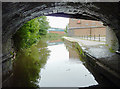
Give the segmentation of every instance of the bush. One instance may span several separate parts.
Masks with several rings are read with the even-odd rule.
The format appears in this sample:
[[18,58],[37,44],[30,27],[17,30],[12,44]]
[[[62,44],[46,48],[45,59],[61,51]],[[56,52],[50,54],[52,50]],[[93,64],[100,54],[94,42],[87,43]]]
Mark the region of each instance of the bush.
[[26,23],[18,30],[14,36],[13,36],[16,49],[20,50],[18,49],[28,48],[34,44],[34,43],[38,42],[39,38],[40,39],[42,35],[46,35],[47,33],[48,28],[50,27],[48,22],[46,16],[42,16],[31,20]]

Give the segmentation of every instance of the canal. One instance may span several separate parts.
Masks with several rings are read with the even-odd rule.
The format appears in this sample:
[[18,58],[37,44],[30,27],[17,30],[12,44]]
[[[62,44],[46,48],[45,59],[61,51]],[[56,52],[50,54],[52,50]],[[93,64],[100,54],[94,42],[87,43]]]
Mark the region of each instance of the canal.
[[39,82],[39,86],[44,87],[85,87],[98,84],[96,80],[94,78],[92,74],[87,70],[83,64],[83,62],[79,60],[79,56],[74,50],[70,49],[67,50],[65,44],[57,44],[59,45],[48,46],[48,48],[51,52],[46,64],[45,64],[44,68],[42,68],[40,73],[41,77],[40,81]]
[[86,65],[87,65],[86,63],[79,54],[77,50],[71,45],[64,41],[60,40],[49,41],[45,41],[41,40],[37,45],[35,45],[28,49],[26,49],[23,51],[18,52],[16,58],[13,63],[13,72],[12,76],[4,86],[15,87],[80,87],[99,86],[105,86],[110,87],[111,85],[112,84],[108,81],[102,76],[100,76],[94,72],[87,69]]

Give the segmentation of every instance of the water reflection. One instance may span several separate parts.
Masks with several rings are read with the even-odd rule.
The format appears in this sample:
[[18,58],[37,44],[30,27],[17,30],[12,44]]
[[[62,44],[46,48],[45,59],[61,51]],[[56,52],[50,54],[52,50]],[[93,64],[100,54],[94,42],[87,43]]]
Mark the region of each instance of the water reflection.
[[33,46],[29,49],[23,50],[25,51],[18,52],[16,60],[15,59],[13,70],[14,70],[13,73],[14,74],[13,81],[14,87],[38,87],[37,85],[38,79],[40,79],[39,73],[41,68],[43,68],[45,63],[46,63],[50,51],[48,50],[46,42],[45,42],[41,40],[37,45]]
[[84,66],[82,61],[80,61],[79,56],[74,49],[73,49],[69,47],[67,47],[68,50],[66,50],[66,47],[65,44],[58,44],[60,45],[48,46],[48,48],[51,52],[50,53],[50,57],[49,57],[45,66],[44,69],[42,67],[40,74],[41,78],[38,84],[41,87],[85,87],[93,85],[97,85],[98,84],[96,80],[94,78],[92,74],[87,70],[85,66]]
[[[9,81],[8,86],[13,87],[86,87],[95,85],[99,86],[110,86],[109,82],[107,81],[105,81],[104,76],[102,79],[101,76],[99,74],[95,73],[95,70],[91,67],[89,67],[89,60],[88,62],[83,60],[83,59],[79,54],[78,50],[74,47],[73,47],[71,43],[69,41],[68,43],[64,41],[64,43],[59,40],[49,41],[47,42],[42,40],[36,45],[35,45],[28,49],[26,49],[17,53],[17,57],[15,61],[14,60],[13,73],[14,74],[13,76]],[[95,79],[96,77],[96,81]],[[99,85],[98,83],[99,81]]]
[[60,44],[64,44],[63,43],[61,39],[57,39],[57,40],[48,41],[48,46],[56,45]]
[[79,55],[75,50],[75,49],[69,47],[68,52],[69,50],[69,59],[72,60],[79,60]]

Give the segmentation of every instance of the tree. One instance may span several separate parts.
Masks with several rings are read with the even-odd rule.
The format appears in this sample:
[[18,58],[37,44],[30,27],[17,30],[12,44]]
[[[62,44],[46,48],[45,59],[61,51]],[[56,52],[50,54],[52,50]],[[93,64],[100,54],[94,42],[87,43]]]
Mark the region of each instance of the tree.
[[18,50],[22,48],[27,48],[31,46],[35,43],[39,41],[38,40],[42,37],[40,36],[48,34],[47,33],[47,29],[50,27],[48,22],[46,16],[42,16],[37,18],[36,18],[29,21],[22,26],[16,33],[13,37],[14,39],[15,45]]

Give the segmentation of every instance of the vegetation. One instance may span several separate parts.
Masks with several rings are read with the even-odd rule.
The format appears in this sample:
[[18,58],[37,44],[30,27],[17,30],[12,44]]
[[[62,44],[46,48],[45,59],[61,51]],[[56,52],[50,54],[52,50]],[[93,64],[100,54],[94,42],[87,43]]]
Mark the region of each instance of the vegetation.
[[[26,23],[18,30],[14,36],[13,35],[15,47],[17,51],[17,54],[15,59],[13,63],[14,63],[13,66],[14,79],[14,83],[16,87],[38,87],[38,85],[36,84],[40,78],[39,73],[40,73],[40,69],[43,67],[46,62],[50,52],[47,48],[47,44],[46,41],[41,40],[42,38],[42,37],[46,36],[48,28],[50,28],[49,24],[46,17],[44,16],[42,16],[31,20]],[[38,43],[35,45],[33,44]]]
[[68,32],[68,28],[67,25],[64,31],[67,35]]
[[48,22],[46,16],[42,16],[31,20],[26,23],[18,30],[14,36],[13,36],[16,48],[16,49],[20,50],[18,49],[28,48],[34,44],[35,43],[39,41],[39,40],[42,36],[47,34],[47,31],[49,27],[50,27]]
[[[29,21],[22,26],[16,33],[13,37],[14,38],[14,42],[17,52],[15,60],[13,62],[13,84],[16,84],[12,86],[21,87],[40,87],[37,84],[39,80],[37,79],[40,79],[40,75],[39,74],[42,67],[44,67],[45,64],[49,55],[49,51],[50,52],[47,47],[47,42],[45,41],[52,40],[56,40],[61,38],[61,37],[65,35],[63,34],[51,33],[47,33],[47,31],[50,27],[46,17],[45,16],[41,16],[41,17],[36,18]],[[34,45],[32,45],[36,43],[38,44]]]
[[109,50],[111,53],[115,53],[115,49],[114,51],[112,47],[110,47]]

